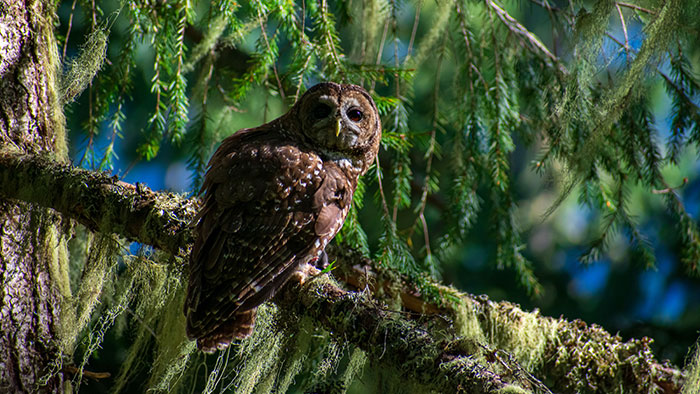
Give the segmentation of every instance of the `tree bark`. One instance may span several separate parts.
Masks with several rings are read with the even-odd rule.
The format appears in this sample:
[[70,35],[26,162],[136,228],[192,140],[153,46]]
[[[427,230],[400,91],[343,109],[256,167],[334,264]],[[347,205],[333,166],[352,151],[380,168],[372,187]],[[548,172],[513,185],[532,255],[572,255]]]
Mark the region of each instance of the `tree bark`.
[[[440,293],[461,306],[455,307],[433,304],[399,277],[385,278],[375,272],[371,261],[337,247],[328,251],[340,266],[333,274],[355,288],[374,290],[382,287],[384,293],[399,290],[404,308],[426,315],[442,315],[451,320],[440,339],[410,319],[380,307],[355,293],[346,291],[326,281],[312,283],[301,290],[287,290],[277,301],[285,308],[309,316],[329,331],[366,351],[372,356],[427,385],[438,385],[448,392],[459,387],[472,387],[465,392],[487,392],[517,385],[533,392],[547,392],[537,384],[539,379],[560,393],[596,392],[644,392],[679,393],[684,375],[674,366],[657,361],[651,351],[649,338],[623,340],[595,325],[543,316],[537,311],[528,312],[511,303],[490,301],[487,297],[465,294],[448,287],[435,284]],[[131,240],[150,244],[174,254],[186,255],[192,239],[190,224],[196,211],[197,201],[173,194],[152,192],[148,188],[127,184],[107,175],[76,168],[41,157],[0,151],[0,195],[32,202],[52,208],[96,231],[118,234]],[[475,353],[492,361],[479,363],[473,359]],[[456,325],[464,329],[456,333]]]
[[[61,311],[61,292],[56,282],[62,271],[62,264],[67,262],[65,241],[60,230],[61,218],[49,209],[14,200],[0,199],[0,325],[0,393],[63,392],[64,380],[60,371],[61,359],[60,340],[58,336]],[[64,158],[66,154],[64,121],[56,90],[59,64],[56,44],[53,33],[55,17],[54,2],[47,0],[1,0],[0,5],[0,145],[2,149],[29,153],[52,152],[55,157]]]

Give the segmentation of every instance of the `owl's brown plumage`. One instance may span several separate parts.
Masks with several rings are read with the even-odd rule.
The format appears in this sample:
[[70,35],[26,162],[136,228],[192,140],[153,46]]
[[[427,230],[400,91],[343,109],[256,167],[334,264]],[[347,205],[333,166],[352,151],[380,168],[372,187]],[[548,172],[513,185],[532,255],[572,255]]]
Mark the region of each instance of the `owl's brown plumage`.
[[319,257],[328,243],[341,228],[349,209],[359,176],[367,171],[377,154],[381,133],[379,114],[369,94],[360,86],[323,83],[310,88],[288,112],[279,118],[256,128],[242,130],[225,139],[210,161],[202,189],[205,194],[196,229],[196,240],[191,254],[190,273],[185,309],[188,336],[196,340],[200,349],[210,352],[227,347],[233,339],[246,337],[252,332],[256,308],[274,294],[302,264],[308,264]]

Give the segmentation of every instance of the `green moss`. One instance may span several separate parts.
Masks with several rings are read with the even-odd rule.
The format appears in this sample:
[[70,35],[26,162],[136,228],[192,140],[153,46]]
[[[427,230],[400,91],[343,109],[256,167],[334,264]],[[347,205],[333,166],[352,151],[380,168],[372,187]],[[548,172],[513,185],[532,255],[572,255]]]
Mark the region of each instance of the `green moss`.
[[354,348],[350,353],[348,363],[340,377],[340,381],[342,384],[343,389],[343,393],[350,387],[352,383],[355,379],[360,377],[364,367],[367,363],[367,357],[364,351],[358,348]]
[[295,377],[305,368],[309,368],[309,355],[312,351],[312,346],[315,345],[314,340],[314,336],[316,332],[312,322],[308,319],[300,319],[299,325],[294,334],[289,337],[290,339],[288,349],[284,356],[284,360],[280,363],[280,372],[275,385],[276,392],[282,393],[287,392],[289,388],[294,382]]
[[186,337],[185,320],[182,313],[185,293],[179,289],[171,292],[172,296],[163,307],[162,316],[159,320],[157,326],[155,350],[155,359],[151,371],[151,375],[149,385],[150,391],[167,393],[176,392],[183,380],[179,378],[185,373],[190,357],[197,351],[195,341],[191,341]]
[[532,392],[527,390],[526,390],[518,386],[513,385],[509,385],[497,391],[498,394],[527,394]]
[[256,321],[256,326],[252,335],[241,343],[236,349],[232,349],[233,356],[231,366],[228,366],[229,358],[223,358],[228,352],[220,352],[216,367],[209,374],[204,393],[213,393],[229,385],[237,388],[236,392],[242,394],[253,393],[257,385],[262,382],[269,387],[270,383],[265,381],[271,372],[276,372],[280,358],[281,347],[284,342],[284,336],[275,329],[277,314],[277,307],[269,304],[263,304],[258,309]]
[[91,82],[104,63],[106,56],[108,29],[104,27],[97,27],[91,34],[87,35],[85,44],[83,45],[77,58],[71,60],[67,65],[67,69],[61,80],[60,90],[62,103],[67,104],[73,101]]
[[[60,64],[60,58],[58,52],[58,45],[54,31],[54,24],[57,20],[56,9],[56,2],[52,3],[47,1],[45,3],[49,10],[50,17],[45,19],[41,19],[41,25],[39,30],[42,37],[36,42],[45,43],[46,47],[42,48],[43,52],[47,57],[47,63],[44,68],[44,75],[46,79],[46,86],[50,87],[47,91],[47,98],[50,108],[46,108],[51,123],[44,125],[51,131],[50,135],[53,140],[53,150],[58,160],[67,162],[69,153],[68,144],[68,139],[65,127],[66,122],[60,95],[60,85],[61,79]],[[43,18],[43,15],[33,15],[37,18]]]
[[681,390],[681,394],[698,394],[700,391],[700,348],[697,344],[694,352],[685,368],[686,378]]
[[541,367],[544,355],[548,345],[556,340],[557,331],[560,326],[557,320],[542,318],[537,310],[530,313],[523,312],[518,306],[504,303],[500,304],[491,303],[486,309],[480,304],[472,302],[469,298],[463,297],[460,303],[450,303],[455,319],[454,324],[456,334],[461,338],[488,345],[494,348],[505,350],[514,356],[518,363],[528,371],[532,372]]
[[[140,360],[150,355],[145,353],[154,338],[156,351],[150,384],[156,387],[165,387],[170,385],[171,379],[177,376],[183,370],[189,356],[194,349],[185,338],[182,314],[182,299],[184,291],[181,270],[173,269],[182,265],[177,258],[163,252],[156,252],[151,255],[144,253],[140,256],[124,256],[128,267],[123,279],[122,301],[117,305],[118,309],[126,301],[135,303],[133,310],[136,320],[134,341],[113,388],[113,392],[120,392],[139,365]],[[154,326],[157,332],[152,331]]]
[[70,262],[68,254],[68,244],[64,234],[61,232],[58,224],[52,224],[46,223],[42,227],[44,231],[44,237],[42,245],[49,252],[48,261],[48,266],[52,281],[59,294],[59,299],[61,314],[57,335],[60,345],[61,353],[67,355],[72,355],[74,348],[74,342],[77,331],[75,327],[75,316],[76,316],[71,289],[70,274]]

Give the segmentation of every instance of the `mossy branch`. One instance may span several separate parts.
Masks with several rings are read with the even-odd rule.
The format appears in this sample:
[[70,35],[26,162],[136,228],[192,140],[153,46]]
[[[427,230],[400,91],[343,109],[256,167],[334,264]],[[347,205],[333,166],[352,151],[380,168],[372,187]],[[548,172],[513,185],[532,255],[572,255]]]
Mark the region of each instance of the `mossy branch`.
[[[472,296],[438,284],[432,284],[448,303],[441,305],[428,301],[399,278],[388,285],[383,283],[382,275],[372,274],[373,262],[335,247],[332,252],[346,269],[343,277],[348,283],[363,287],[373,281],[371,288],[398,290],[406,308],[442,317],[448,324],[440,330],[428,329],[400,313],[385,309],[358,293],[349,292],[322,278],[311,281],[300,290],[287,290],[277,301],[284,307],[310,317],[339,337],[365,350],[373,360],[390,365],[401,374],[446,392],[547,392],[540,380],[561,393],[586,392],[649,392],[678,393],[684,378],[676,367],[656,361],[650,349],[650,338],[633,339],[626,342],[595,325],[541,316],[538,311],[527,312],[508,302],[493,302],[484,297]],[[121,182],[115,177],[62,164],[46,156],[34,156],[17,153],[6,148],[0,150],[0,196],[29,202],[52,208],[97,232],[112,233],[176,254],[185,255],[192,240],[190,224],[196,212],[197,200],[170,193],[154,192],[144,187]]]
[[306,283],[300,291],[291,285],[277,300],[278,304],[287,310],[313,318],[340,339],[351,343],[365,351],[373,362],[387,365],[399,374],[399,380],[407,379],[414,380],[436,392],[455,393],[552,393],[530,375],[510,374],[506,371],[514,366],[518,369],[517,363],[503,364],[486,362],[489,355],[497,357],[497,352],[469,340],[441,340],[409,319],[402,318],[396,312],[381,307],[361,293],[345,291],[326,277],[316,277]]
[[[484,295],[477,296],[459,292],[450,287],[435,283],[431,285],[444,302],[431,301],[414,286],[376,270],[373,262],[357,253],[332,245],[328,255],[342,264],[334,272],[336,277],[353,288],[369,290],[373,293],[391,293],[398,290],[403,308],[424,315],[442,316],[449,320],[449,332],[454,342],[446,341],[443,345],[451,347],[460,342],[471,342],[483,344],[489,348],[508,352],[520,366],[559,393],[623,393],[632,392],[679,393],[685,377],[681,371],[667,362],[660,362],[655,359],[650,346],[653,340],[646,337],[624,341],[620,336],[611,334],[598,325],[590,325],[580,320],[569,321],[561,317],[557,319],[540,315],[539,311],[523,311],[519,305],[505,301],[493,302]],[[494,350],[480,349],[488,360],[488,352]],[[352,313],[358,313],[357,305]]]
[[130,240],[150,245],[174,254],[185,254],[193,239],[191,230],[188,226],[196,212],[197,201],[173,193],[155,192],[139,184],[133,185],[119,181],[117,177],[103,172],[90,171],[54,161],[49,156],[32,156],[0,150],[0,195],[6,198],[18,199],[54,209],[77,221],[92,231],[117,234]]

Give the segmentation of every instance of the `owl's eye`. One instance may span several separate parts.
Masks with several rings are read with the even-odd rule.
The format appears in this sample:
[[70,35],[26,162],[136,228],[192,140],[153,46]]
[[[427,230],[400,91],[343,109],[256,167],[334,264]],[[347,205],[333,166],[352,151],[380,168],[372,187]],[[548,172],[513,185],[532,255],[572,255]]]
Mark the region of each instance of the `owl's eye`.
[[326,117],[330,114],[332,110],[331,107],[325,104],[321,103],[319,103],[314,107],[313,112],[312,112],[315,119],[322,119]]
[[355,108],[354,108],[347,111],[346,114],[350,120],[354,122],[358,122],[362,120],[363,116],[362,112],[359,110]]

